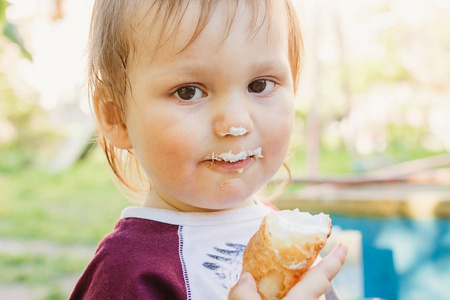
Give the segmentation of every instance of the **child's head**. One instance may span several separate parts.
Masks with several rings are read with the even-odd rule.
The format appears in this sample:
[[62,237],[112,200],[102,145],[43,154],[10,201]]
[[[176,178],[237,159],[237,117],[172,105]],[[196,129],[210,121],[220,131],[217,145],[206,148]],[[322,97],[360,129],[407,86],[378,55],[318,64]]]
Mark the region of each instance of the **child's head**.
[[[127,178],[133,173],[124,171],[135,162],[140,176],[143,172],[149,179],[151,191],[146,204],[158,207],[161,200],[179,210],[225,209],[241,205],[272,177],[282,164],[288,149],[294,114],[294,95],[300,70],[300,57],[302,49],[301,35],[294,9],[289,0],[196,0],[192,1],[142,0],[97,0],[93,12],[89,51],[89,85],[99,125],[102,143],[109,162],[118,178],[130,189],[135,188],[133,179]],[[123,166],[126,159],[129,166]],[[139,164],[144,172],[139,171]]]

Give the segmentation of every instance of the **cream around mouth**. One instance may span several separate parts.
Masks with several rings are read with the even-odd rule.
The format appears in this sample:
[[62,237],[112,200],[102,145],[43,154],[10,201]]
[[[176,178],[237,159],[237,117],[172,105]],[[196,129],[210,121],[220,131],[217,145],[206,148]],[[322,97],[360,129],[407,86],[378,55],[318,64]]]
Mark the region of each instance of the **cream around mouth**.
[[254,150],[244,150],[236,154],[233,154],[231,150],[228,152],[222,153],[216,156],[213,152],[211,157],[205,158],[214,162],[214,161],[234,163],[251,157],[258,158],[262,158],[263,156],[261,153],[263,148],[259,147]]

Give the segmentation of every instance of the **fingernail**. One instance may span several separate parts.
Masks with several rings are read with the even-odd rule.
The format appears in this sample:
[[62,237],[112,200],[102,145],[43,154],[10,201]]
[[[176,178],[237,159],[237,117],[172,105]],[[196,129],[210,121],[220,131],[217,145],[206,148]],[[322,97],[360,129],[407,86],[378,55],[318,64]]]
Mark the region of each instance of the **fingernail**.
[[251,273],[246,272],[242,274],[238,282],[239,285],[244,283],[248,281],[250,274]]
[[347,245],[346,245],[342,243],[340,243],[337,248],[338,248],[339,251],[343,251],[343,252],[346,256],[348,252],[348,248]]

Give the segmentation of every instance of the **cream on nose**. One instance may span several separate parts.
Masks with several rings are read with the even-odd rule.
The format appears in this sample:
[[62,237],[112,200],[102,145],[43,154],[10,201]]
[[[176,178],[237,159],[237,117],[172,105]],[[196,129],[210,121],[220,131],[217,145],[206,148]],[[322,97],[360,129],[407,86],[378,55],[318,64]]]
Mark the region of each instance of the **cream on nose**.
[[240,126],[238,127],[230,127],[227,132],[222,132],[218,133],[222,136],[226,136],[228,135],[235,136],[240,136],[245,135],[248,131],[248,130]]

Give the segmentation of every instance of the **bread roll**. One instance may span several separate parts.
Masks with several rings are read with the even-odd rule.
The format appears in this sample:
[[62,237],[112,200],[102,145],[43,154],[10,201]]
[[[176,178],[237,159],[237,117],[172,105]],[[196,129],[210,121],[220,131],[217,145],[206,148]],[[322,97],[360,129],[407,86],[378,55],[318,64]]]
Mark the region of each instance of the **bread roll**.
[[283,298],[288,292],[301,278],[306,271],[311,267],[319,253],[326,243],[326,241],[331,232],[331,221],[328,215],[323,214],[313,215],[301,212],[297,209],[292,211],[286,210],[271,213],[265,217],[259,229],[250,240],[245,250],[243,257],[243,272],[250,272],[257,282],[258,290],[263,300],[271,300]]

